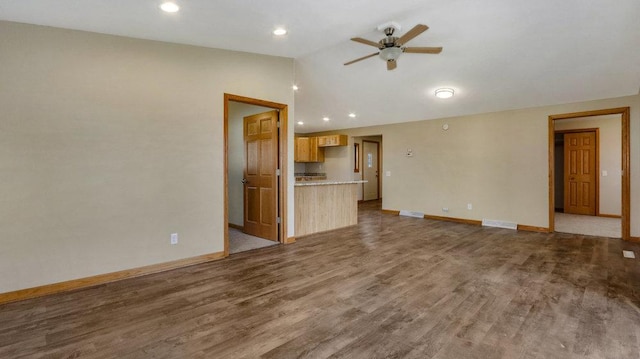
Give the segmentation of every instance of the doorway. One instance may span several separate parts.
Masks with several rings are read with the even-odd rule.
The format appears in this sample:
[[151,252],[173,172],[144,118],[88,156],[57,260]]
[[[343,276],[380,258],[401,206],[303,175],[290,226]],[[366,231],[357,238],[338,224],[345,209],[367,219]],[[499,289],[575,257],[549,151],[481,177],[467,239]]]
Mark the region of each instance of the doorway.
[[551,232],[556,231],[630,239],[630,220],[629,216],[630,192],[629,167],[629,108],[619,108],[549,116],[549,227]]
[[287,205],[287,105],[224,93],[224,122],[225,170],[224,197],[225,213],[224,246],[225,256],[230,254],[230,226],[234,235],[234,239],[248,237],[254,245],[247,247],[249,249],[261,247],[261,238],[248,236],[247,232],[281,243],[285,243],[287,227],[286,209]]
[[368,182],[363,184],[363,201],[377,200],[380,198],[379,193],[379,143],[377,142],[367,140],[363,140],[363,148],[362,152],[363,156],[363,179]]

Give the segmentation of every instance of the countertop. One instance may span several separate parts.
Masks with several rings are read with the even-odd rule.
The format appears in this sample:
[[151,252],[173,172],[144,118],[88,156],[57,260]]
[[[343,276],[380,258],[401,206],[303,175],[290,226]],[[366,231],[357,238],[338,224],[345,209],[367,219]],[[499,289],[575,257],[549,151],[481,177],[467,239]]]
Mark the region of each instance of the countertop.
[[296,182],[294,186],[298,187],[299,186],[313,186],[332,185],[353,184],[360,184],[368,182],[369,181],[363,180],[341,181],[328,180],[324,180],[322,181],[306,181]]

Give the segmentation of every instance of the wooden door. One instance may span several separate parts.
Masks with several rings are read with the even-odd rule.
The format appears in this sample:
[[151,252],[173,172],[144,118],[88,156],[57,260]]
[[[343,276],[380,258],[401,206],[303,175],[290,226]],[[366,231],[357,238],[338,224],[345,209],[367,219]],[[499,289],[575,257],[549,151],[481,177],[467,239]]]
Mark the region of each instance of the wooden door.
[[363,179],[367,181],[363,186],[363,200],[376,200],[380,198],[379,193],[379,143],[377,142],[368,141],[364,140],[363,143]]
[[588,132],[568,133],[564,133],[564,209],[565,213],[589,215],[596,215],[596,210],[597,175],[596,164],[597,153],[596,134],[593,130]]
[[278,192],[277,187],[278,183],[276,173],[278,158],[278,131],[277,127],[278,111],[271,111],[250,116],[244,118],[244,142],[245,150],[244,173],[244,233],[267,239],[277,241],[278,230],[277,219],[277,196]]

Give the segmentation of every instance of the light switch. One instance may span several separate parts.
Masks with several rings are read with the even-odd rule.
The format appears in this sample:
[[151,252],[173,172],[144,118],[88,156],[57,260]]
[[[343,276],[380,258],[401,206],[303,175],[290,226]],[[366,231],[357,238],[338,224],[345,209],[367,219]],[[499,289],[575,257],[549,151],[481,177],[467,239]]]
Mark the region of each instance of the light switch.
[[605,170],[602,171],[602,176],[604,177],[608,176],[608,172]]
[[386,171],[385,175],[388,177],[391,176],[391,171]]

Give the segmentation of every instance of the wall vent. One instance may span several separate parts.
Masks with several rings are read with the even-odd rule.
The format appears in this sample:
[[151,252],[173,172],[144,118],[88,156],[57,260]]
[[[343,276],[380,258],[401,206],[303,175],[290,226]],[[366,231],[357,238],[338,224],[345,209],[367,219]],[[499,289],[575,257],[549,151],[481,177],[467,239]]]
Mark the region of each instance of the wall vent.
[[509,229],[517,230],[517,223],[504,221],[483,219],[482,222],[482,226],[493,227]]
[[401,210],[399,214],[399,215],[404,216],[419,218],[424,218],[424,214],[423,212],[411,211],[405,210]]

